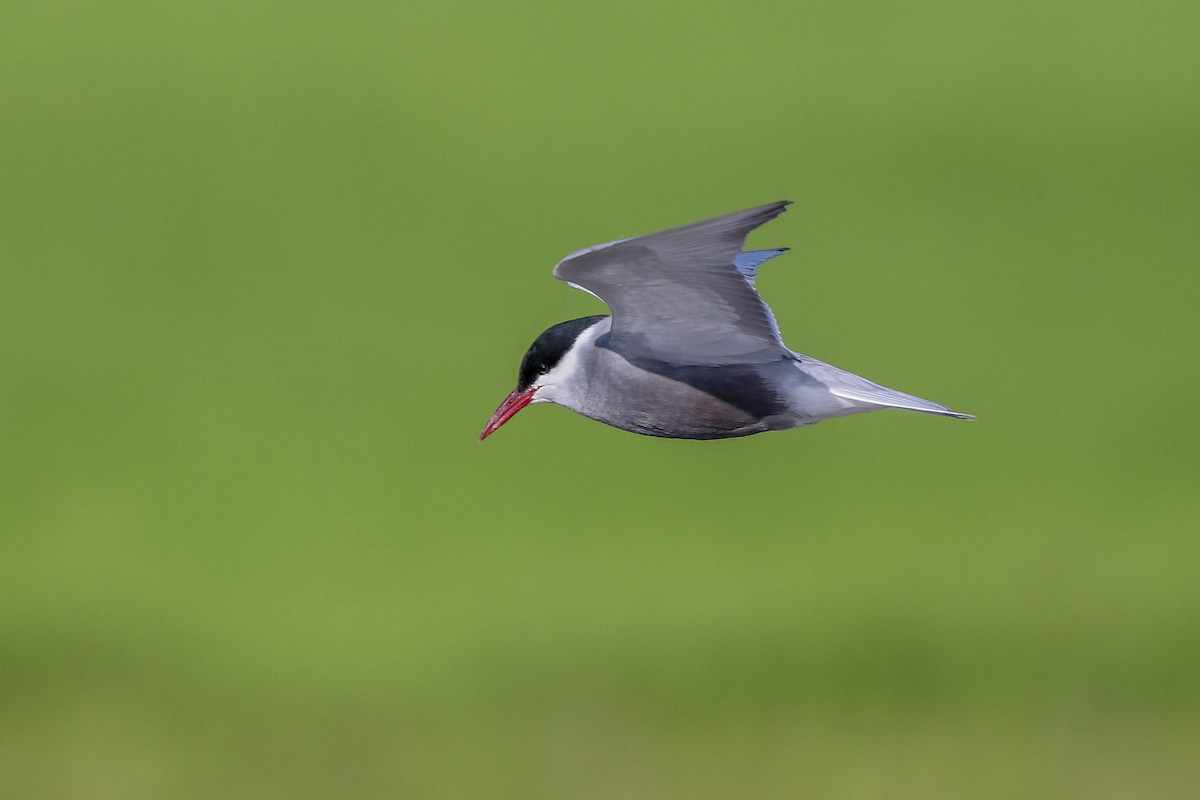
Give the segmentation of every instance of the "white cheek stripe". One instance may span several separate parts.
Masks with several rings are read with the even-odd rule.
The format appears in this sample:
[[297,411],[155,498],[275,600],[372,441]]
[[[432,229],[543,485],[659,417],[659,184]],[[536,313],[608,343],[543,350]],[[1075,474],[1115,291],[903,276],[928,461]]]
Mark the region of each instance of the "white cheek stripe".
[[581,382],[579,378],[583,363],[580,352],[593,347],[596,339],[611,327],[606,320],[600,320],[581,334],[555,367],[539,379],[535,384],[539,388],[532,402],[560,402],[571,397],[574,391],[579,389]]

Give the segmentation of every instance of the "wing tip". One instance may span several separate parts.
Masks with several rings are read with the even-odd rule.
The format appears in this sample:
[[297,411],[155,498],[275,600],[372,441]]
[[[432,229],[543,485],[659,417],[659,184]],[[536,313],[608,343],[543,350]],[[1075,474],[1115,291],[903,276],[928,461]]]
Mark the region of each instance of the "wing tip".
[[730,213],[689,225],[681,226],[679,229],[711,225],[715,223],[729,228],[740,233],[744,239],[752,231],[780,216],[793,201],[787,200],[782,200]]
[[[750,232],[779,216],[793,201],[786,199],[688,224],[642,236],[628,238],[593,246],[574,252],[560,260],[554,268],[552,273],[555,278],[571,283],[571,279],[564,268],[567,264],[577,258],[627,242],[668,234],[677,233],[684,230],[717,224],[722,226],[729,226],[740,235],[742,241],[739,250]],[[788,247],[769,248],[779,254],[788,251]]]
[[746,229],[747,234],[751,231],[771,221],[781,215],[793,201],[789,200],[782,200],[728,215],[729,217],[738,218],[750,222]]
[[772,218],[784,212],[789,205],[793,204],[793,200],[785,199],[766,204],[754,210],[763,212],[770,215]]

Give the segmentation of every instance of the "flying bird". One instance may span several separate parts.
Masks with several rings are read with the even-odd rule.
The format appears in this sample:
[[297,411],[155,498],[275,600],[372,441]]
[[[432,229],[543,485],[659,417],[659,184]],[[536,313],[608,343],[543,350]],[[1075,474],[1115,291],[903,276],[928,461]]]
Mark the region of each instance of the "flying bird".
[[594,246],[565,257],[554,269],[555,277],[602,300],[612,312],[558,323],[539,335],[521,361],[517,384],[484,426],[480,441],[491,435],[528,404],[551,402],[618,429],[650,436],[701,440],[736,437],[815,424],[823,419],[892,408],[963,419],[974,418],[934,402],[884,387],[784,346],[774,315],[753,286],[760,266],[787,248],[742,251],[749,232],[782,214],[790,201],[782,201],[655,233]]

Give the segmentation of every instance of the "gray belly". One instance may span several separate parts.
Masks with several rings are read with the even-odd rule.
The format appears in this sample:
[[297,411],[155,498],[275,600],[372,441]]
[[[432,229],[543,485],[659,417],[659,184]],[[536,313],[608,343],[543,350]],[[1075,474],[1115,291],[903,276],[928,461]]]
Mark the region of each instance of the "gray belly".
[[593,419],[624,430],[645,435],[670,438],[707,439],[737,437],[793,425],[779,416],[787,410],[769,394],[764,395],[761,376],[739,367],[672,368],[650,365],[649,369],[634,365],[617,355],[608,352],[596,366],[577,411]]

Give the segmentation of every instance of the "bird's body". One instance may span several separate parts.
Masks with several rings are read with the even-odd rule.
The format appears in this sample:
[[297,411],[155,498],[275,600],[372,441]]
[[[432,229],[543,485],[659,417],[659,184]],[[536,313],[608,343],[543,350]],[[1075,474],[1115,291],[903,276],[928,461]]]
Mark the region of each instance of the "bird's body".
[[495,413],[479,438],[486,438],[528,403],[552,402],[609,425],[635,433],[668,438],[703,439],[728,438],[813,424],[824,419],[886,408],[897,408],[959,418],[971,418],[936,403],[884,387],[784,347],[772,314],[752,286],[759,266],[783,250],[741,251],[747,232],[782,212],[787,203],[777,203],[650,235],[593,247],[569,256],[555,268],[555,276],[606,301],[614,313],[558,323],[537,338],[522,363],[517,387]]

